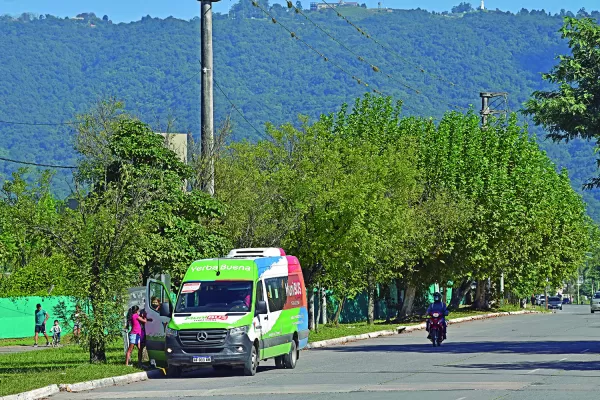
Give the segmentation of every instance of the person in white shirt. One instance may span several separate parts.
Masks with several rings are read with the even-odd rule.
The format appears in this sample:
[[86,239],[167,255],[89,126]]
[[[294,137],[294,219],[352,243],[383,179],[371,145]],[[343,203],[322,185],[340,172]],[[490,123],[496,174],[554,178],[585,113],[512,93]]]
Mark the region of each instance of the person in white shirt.
[[60,344],[60,338],[62,329],[59,325],[59,321],[55,320],[53,325],[51,329],[51,333],[53,338],[53,343],[52,341],[53,346],[59,346]]

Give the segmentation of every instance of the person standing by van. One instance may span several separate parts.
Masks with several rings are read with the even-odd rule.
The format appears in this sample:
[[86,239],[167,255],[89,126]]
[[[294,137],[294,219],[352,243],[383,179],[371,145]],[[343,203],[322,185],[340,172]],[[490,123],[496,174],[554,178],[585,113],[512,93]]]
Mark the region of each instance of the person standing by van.
[[34,343],[34,347],[38,347],[38,335],[43,334],[46,340],[46,346],[49,346],[49,338],[46,332],[45,324],[49,318],[48,313],[44,310],[42,308],[41,304],[37,304],[35,314],[35,328]]
[[142,329],[140,324],[148,321],[139,315],[139,306],[135,305],[136,306],[132,306],[128,314],[126,329],[130,328],[129,335],[129,346],[126,353],[126,366],[129,366],[132,351],[134,347],[138,346],[138,361],[141,365],[141,343]]

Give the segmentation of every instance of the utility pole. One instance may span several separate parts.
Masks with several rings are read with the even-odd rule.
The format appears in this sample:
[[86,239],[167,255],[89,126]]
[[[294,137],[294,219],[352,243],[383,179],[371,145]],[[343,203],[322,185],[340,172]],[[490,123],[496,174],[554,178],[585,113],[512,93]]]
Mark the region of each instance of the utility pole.
[[202,187],[210,196],[214,195],[214,124],[213,79],[213,56],[212,33],[212,4],[221,0],[197,0],[201,2],[201,65],[202,69],[201,82],[201,153],[204,164],[204,178],[202,183]]
[[[507,102],[508,93],[504,92],[481,92],[480,96],[482,100],[481,117],[481,124],[485,127],[487,123],[488,116],[495,114],[504,114],[508,113],[508,100]],[[490,109],[490,99],[498,98],[503,96],[505,104],[505,109]]]

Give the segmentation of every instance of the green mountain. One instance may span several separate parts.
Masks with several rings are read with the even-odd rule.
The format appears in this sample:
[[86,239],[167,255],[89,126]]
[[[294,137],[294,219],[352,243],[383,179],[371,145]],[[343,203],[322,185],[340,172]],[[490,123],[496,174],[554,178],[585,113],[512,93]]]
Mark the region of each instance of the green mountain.
[[[339,8],[345,19],[332,10],[294,12],[278,5],[269,8],[266,0],[260,0],[269,17],[245,0],[234,6],[229,15],[214,15],[215,98],[216,126],[229,114],[232,118],[234,139],[256,139],[262,135],[265,123],[299,122],[299,113],[316,119],[320,114],[338,110],[342,103],[352,101],[366,91],[374,90],[404,101],[406,114],[438,118],[448,110],[479,112],[481,91],[508,92],[508,109],[517,111],[533,90],[545,87],[539,74],[552,68],[555,56],[569,51],[558,32],[563,20],[542,11],[523,11],[517,15],[500,11],[441,14],[418,10],[395,10],[380,12],[359,7]],[[34,123],[54,123],[72,120],[75,114],[84,112],[100,99],[112,96],[123,100],[130,111],[159,130],[165,130],[169,119],[175,120],[173,131],[199,133],[200,66],[199,61],[199,18],[190,21],[145,17],[140,21],[124,24],[113,24],[106,15],[102,20],[93,14],[83,14],[77,19],[64,19],[49,15],[36,17],[26,14],[17,18],[6,16],[0,17],[0,77],[0,157],[52,164],[71,165],[77,160],[71,148],[73,129],[70,125],[29,125]],[[543,132],[534,128],[543,147],[560,168],[568,168],[575,188],[579,189],[584,182],[597,172],[592,144],[578,141],[557,145],[545,141]],[[600,191],[587,191],[582,194],[589,205],[590,215],[600,222]],[[56,190],[63,195],[69,191],[69,170],[59,170],[55,180]],[[20,166],[1,160],[0,173],[5,177]],[[494,105],[503,109],[501,98]],[[20,122],[28,125],[9,124],[5,122]]]

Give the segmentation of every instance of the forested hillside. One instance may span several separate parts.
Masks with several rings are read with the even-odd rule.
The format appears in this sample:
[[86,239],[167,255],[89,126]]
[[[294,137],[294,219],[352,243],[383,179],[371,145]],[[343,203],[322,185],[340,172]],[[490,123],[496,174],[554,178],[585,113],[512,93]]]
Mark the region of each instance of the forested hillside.
[[[542,88],[540,73],[548,71],[555,63],[554,56],[569,51],[558,32],[563,19],[540,11],[513,14],[493,11],[442,15],[419,10],[398,10],[383,12],[361,8],[347,8],[341,12],[380,43],[373,41],[331,10],[298,13],[279,6],[269,7],[266,1],[261,1],[271,18],[245,0],[228,15],[214,15],[215,87],[215,108],[217,124],[231,113],[234,139],[257,139],[264,131],[265,123],[299,122],[298,115],[303,113],[313,119],[373,89],[405,101],[405,114],[438,117],[451,108],[465,113],[470,107],[478,113],[480,91],[504,91],[509,93],[509,108],[515,112],[534,90]],[[199,20],[155,19],[149,16],[129,24],[111,24],[109,16],[101,19],[87,13],[81,19],[47,16],[0,17],[0,77],[0,157],[71,166],[75,157],[72,147],[73,128],[68,125],[25,125],[4,123],[55,123],[73,120],[75,114],[86,111],[101,98],[113,96],[124,101],[128,109],[158,130],[165,130],[169,118],[174,120],[173,132],[199,132]],[[574,187],[579,190],[583,182],[595,174],[596,165],[591,145],[579,141],[558,145],[543,141],[543,132],[538,132],[541,144],[558,166],[568,168]],[[600,220],[600,195],[588,191],[584,195],[594,219]],[[61,170],[55,180],[56,191],[67,193],[70,171]],[[19,165],[1,162],[0,169],[4,177]],[[230,103],[234,103],[250,123],[243,120]],[[316,24],[340,42],[335,41],[318,28]]]

